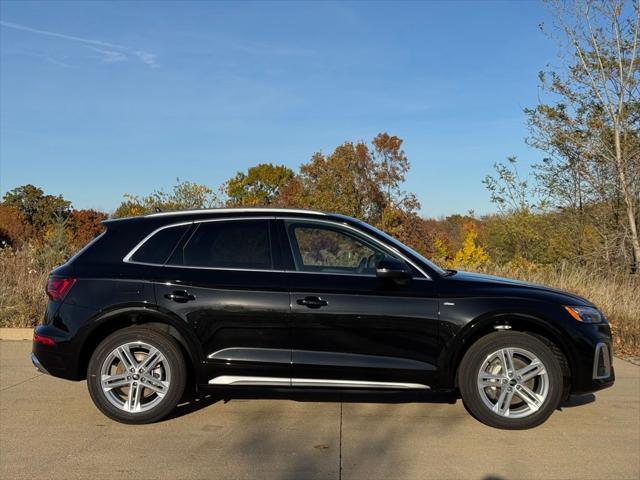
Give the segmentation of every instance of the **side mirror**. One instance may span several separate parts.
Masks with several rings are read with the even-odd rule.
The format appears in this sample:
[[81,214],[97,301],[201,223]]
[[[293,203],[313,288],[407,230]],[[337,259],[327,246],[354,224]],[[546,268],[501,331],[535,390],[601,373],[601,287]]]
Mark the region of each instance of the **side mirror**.
[[400,284],[407,284],[412,277],[413,273],[409,267],[403,262],[394,258],[386,257],[379,261],[376,267],[376,276],[379,278],[388,279]]

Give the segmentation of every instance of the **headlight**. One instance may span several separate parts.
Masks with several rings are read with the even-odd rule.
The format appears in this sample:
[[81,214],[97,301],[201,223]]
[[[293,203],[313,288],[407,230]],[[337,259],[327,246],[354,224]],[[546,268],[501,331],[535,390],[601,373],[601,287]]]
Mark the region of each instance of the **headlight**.
[[599,323],[603,321],[602,315],[597,309],[593,307],[583,306],[563,306],[573,318],[578,321],[585,323]]

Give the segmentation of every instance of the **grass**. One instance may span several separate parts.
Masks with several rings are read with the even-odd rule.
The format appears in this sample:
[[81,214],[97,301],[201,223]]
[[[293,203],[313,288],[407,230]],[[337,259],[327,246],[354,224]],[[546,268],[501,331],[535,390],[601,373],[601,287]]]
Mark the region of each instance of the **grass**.
[[[483,272],[551,286],[577,294],[590,300],[601,309],[611,324],[614,335],[614,348],[617,355],[630,356],[640,356],[640,275],[631,276],[623,273],[610,273],[605,275],[583,267],[562,266],[556,269],[548,268],[514,268],[493,265],[482,268]],[[44,290],[48,274],[56,260],[46,249],[31,246],[27,246],[15,252],[4,247],[0,251],[0,327],[31,327],[36,325],[44,314],[47,299]]]
[[45,292],[45,286],[50,269],[45,269],[39,261],[38,253],[35,247],[29,246],[15,252],[8,248],[0,249],[0,303],[0,327],[34,327],[44,315],[47,299]]

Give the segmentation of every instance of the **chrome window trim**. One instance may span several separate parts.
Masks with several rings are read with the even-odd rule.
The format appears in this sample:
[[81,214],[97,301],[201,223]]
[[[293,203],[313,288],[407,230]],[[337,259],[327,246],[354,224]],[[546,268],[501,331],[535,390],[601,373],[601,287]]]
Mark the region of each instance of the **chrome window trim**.
[[[364,231],[354,227],[345,222],[341,222],[327,219],[303,219],[296,217],[289,217],[277,216],[276,218],[280,220],[297,221],[302,222],[324,224],[347,228],[365,237],[386,251],[392,252],[403,260],[411,265],[425,277],[413,277],[413,279],[421,279],[432,280],[430,276],[425,271],[396,248],[381,242],[381,241]],[[339,274],[342,275],[375,277],[375,275],[365,274],[338,273],[328,272],[312,272],[293,270],[287,270],[287,273],[291,272],[331,275]]]
[[249,269],[233,268],[211,267],[188,266],[182,265],[167,265],[167,263],[161,264],[142,262],[137,262],[130,259],[142,245],[157,233],[163,230],[170,228],[194,224],[209,223],[223,221],[261,220],[274,220],[276,217],[268,216],[257,216],[255,217],[228,217],[208,219],[203,219],[164,225],[154,230],[145,237],[123,258],[123,262],[137,264],[152,266],[179,268],[192,268],[201,269],[224,270],[257,271],[263,271],[272,272],[278,270],[270,269]]
[[[431,281],[432,279],[426,272],[394,247],[385,244],[369,234],[352,226],[345,222],[325,219],[279,216],[252,216],[250,217],[227,217],[208,219],[202,219],[171,224],[161,226],[150,233],[145,237],[123,258],[123,262],[134,264],[161,267],[182,268],[223,271],[273,272],[280,273],[314,274],[321,275],[336,275],[374,278],[375,275],[370,274],[331,272],[315,272],[281,269],[259,269],[216,267],[208,267],[177,265],[160,264],[134,261],[131,258],[142,245],[158,232],[165,229],[187,225],[225,221],[275,220],[285,220],[324,224],[346,228],[364,236],[384,250],[392,252],[419,271],[425,277],[414,276],[413,280],[424,280]],[[299,212],[295,210],[284,210],[288,212]],[[264,210],[254,209],[250,211],[266,211]],[[232,209],[228,211],[237,211],[237,209]]]
[[174,224],[165,225],[154,230],[146,236],[123,258],[123,262],[130,263],[148,265],[162,266],[165,264],[159,264],[143,262],[138,262],[131,260],[132,256],[151,238],[159,232],[166,229],[178,227],[188,225],[192,225],[193,221],[187,222],[182,222]]

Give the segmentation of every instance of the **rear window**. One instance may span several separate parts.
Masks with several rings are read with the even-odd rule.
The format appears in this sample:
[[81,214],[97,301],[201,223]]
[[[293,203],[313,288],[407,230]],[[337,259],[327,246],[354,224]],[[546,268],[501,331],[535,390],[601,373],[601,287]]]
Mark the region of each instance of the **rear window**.
[[172,256],[170,264],[181,264],[185,266],[216,268],[260,269],[273,269],[269,236],[269,228],[268,221],[256,220],[246,221],[206,222],[200,224],[181,250]]
[[132,255],[131,260],[135,262],[156,264],[163,265],[166,261],[189,227],[191,225],[182,225],[178,226],[165,228],[157,232],[150,238]]

